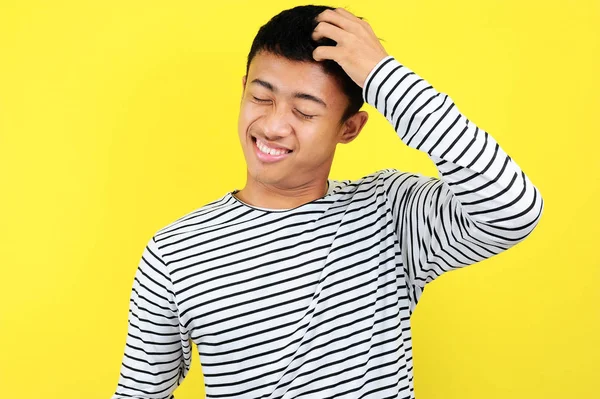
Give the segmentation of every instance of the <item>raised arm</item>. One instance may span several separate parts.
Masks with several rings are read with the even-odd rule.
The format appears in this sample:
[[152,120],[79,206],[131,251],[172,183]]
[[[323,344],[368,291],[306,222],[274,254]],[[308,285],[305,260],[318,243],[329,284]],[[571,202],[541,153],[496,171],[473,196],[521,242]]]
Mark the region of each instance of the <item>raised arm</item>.
[[363,91],[365,100],[379,110],[394,127],[401,140],[411,147],[426,152],[435,163],[441,179],[387,169],[383,174],[390,207],[396,221],[396,228],[402,249],[406,272],[413,286],[412,301],[416,303],[426,283],[447,271],[483,260],[511,247],[526,238],[538,223],[543,209],[543,200],[538,190],[517,164],[508,156],[491,135],[476,126],[461,113],[448,95],[436,91],[429,83],[389,55],[378,63],[367,78]]
[[318,23],[313,33],[313,39],[329,38],[336,42],[335,46],[320,45],[315,50],[313,56],[317,61],[328,59],[336,61],[363,90],[364,100],[373,106],[386,117],[404,143],[413,148],[426,152],[435,163],[440,175],[440,179],[388,169],[382,172],[389,208],[393,216],[403,258],[404,271],[410,286],[410,295],[413,310],[426,284],[444,272],[488,258],[516,244],[529,235],[539,221],[543,208],[543,201],[539,192],[526,175],[489,134],[476,126],[460,112],[448,95],[438,92],[426,81],[386,52],[368,23],[342,8],[324,11],[317,18]]

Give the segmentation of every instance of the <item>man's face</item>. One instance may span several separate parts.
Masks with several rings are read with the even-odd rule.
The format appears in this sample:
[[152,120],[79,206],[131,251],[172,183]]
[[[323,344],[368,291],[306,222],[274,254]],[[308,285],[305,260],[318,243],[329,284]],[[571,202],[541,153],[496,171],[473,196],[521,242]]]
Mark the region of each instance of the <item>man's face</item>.
[[348,104],[348,99],[332,76],[327,75],[318,63],[293,61],[267,52],[259,52],[251,62],[247,76],[243,80],[244,88],[238,123],[238,131],[247,164],[249,178],[266,185],[273,185],[282,189],[299,188],[308,185],[318,177],[327,177],[330,169],[337,143],[351,141],[346,128],[341,122],[341,118]]

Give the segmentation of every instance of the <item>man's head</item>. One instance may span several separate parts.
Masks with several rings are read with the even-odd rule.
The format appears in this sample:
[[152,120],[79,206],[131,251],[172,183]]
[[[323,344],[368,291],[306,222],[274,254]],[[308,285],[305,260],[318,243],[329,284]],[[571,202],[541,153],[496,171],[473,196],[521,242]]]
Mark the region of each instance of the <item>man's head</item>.
[[[311,35],[317,24],[315,18],[326,9],[335,10],[331,6],[305,5],[283,11],[274,17],[266,24],[261,27],[254,40],[247,58],[246,71],[247,76],[251,62],[259,52],[264,51],[281,56],[289,60],[303,62],[315,62],[312,55],[315,48],[320,45],[336,45],[335,41],[327,39],[317,41],[311,40]],[[347,97],[349,102],[342,118],[344,120],[359,111],[363,104],[362,89],[347,75],[339,64],[331,60],[327,60],[320,63],[325,73],[336,79],[342,90]]]
[[[362,90],[335,61],[316,62],[311,54],[318,45],[336,45],[334,41],[325,39],[315,42],[311,37],[317,22],[315,18],[323,11],[332,7],[310,5],[297,7],[282,12],[261,27],[253,42],[247,61],[246,75],[243,79],[244,90],[241,105],[238,129],[248,168],[248,178],[262,184],[285,189],[308,187],[315,181],[323,181],[328,175],[337,143],[348,143],[356,137],[366,122],[367,113],[359,110],[363,104]],[[263,154],[264,144],[272,148],[285,149],[272,155]]]

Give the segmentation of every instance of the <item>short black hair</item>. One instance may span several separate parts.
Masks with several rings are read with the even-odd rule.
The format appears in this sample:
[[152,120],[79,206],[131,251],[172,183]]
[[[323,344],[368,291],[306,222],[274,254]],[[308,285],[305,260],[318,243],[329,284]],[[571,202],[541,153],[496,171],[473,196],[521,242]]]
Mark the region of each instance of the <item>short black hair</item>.
[[[325,38],[315,41],[311,37],[313,31],[318,23],[315,18],[326,9],[334,10],[335,8],[329,6],[311,5],[304,5],[285,10],[276,15],[260,28],[253,41],[247,60],[246,71],[247,76],[251,61],[259,52],[264,51],[296,61],[317,63],[312,56],[315,48],[321,45],[328,45],[335,46],[336,42],[331,39]],[[317,62],[323,66],[324,72],[334,77],[348,98],[349,103],[342,117],[342,122],[359,111],[363,104],[362,88],[353,81],[345,72],[339,64],[332,60],[325,60]]]

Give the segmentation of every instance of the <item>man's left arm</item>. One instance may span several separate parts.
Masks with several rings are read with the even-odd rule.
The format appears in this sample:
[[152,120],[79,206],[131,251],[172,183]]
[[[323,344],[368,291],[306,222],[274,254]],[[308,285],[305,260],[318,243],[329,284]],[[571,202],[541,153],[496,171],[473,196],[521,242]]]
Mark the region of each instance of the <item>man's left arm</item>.
[[411,299],[416,303],[426,284],[445,272],[486,259],[513,246],[527,237],[539,222],[543,209],[544,203],[539,191],[522,170],[488,133],[475,125],[462,114],[448,95],[437,91],[426,81],[391,56],[387,56],[376,65],[366,79],[363,89],[364,99],[382,113],[394,127],[398,135],[407,146],[426,152],[436,165],[441,179],[401,172],[391,169],[382,172],[382,179],[395,221],[407,273],[412,286]]
[[467,119],[457,108],[449,96],[436,90],[426,81],[387,53],[367,23],[343,9],[323,12],[317,19],[319,23],[313,34],[315,41],[325,36],[336,41],[337,46],[318,46],[313,54],[316,60],[331,59],[337,62],[356,83],[362,87],[364,100],[381,112],[392,125],[403,142],[413,148],[426,152],[435,163],[441,179],[389,170],[382,177],[401,243],[406,270],[413,289],[411,297],[415,305],[426,283],[446,271],[482,260],[509,248],[528,236],[538,223],[543,209],[543,200],[538,190],[515,162],[510,158],[490,135]]

